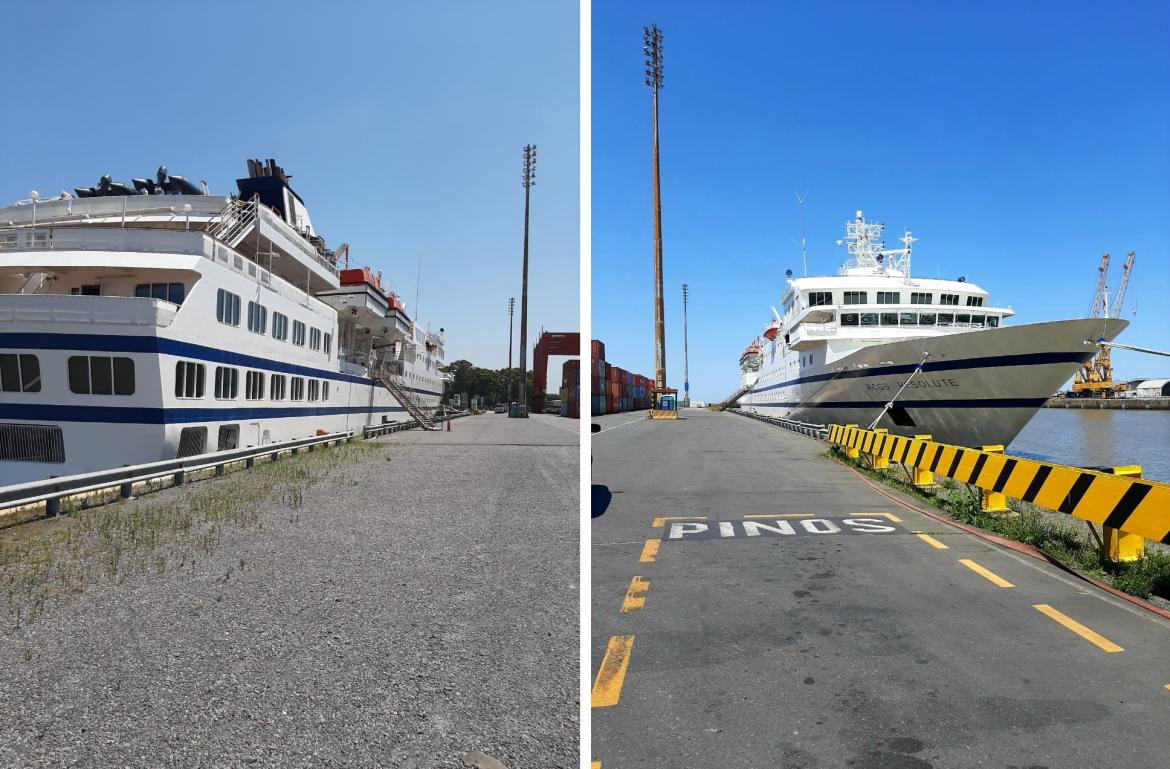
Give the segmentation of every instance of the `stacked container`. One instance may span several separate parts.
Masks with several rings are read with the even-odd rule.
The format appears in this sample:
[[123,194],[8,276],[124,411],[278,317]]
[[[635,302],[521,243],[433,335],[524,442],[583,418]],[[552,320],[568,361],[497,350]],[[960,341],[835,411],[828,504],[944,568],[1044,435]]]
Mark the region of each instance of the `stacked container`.
[[606,393],[605,353],[603,341],[591,340],[591,367],[590,371],[591,397],[591,415],[597,416],[606,414]]
[[648,409],[651,401],[652,379],[629,372],[605,362],[604,344],[598,340],[592,340],[591,355],[591,379],[592,390],[591,414],[595,416],[606,414]]
[[575,419],[580,419],[580,360],[571,359],[564,362],[562,373],[562,398],[561,415]]

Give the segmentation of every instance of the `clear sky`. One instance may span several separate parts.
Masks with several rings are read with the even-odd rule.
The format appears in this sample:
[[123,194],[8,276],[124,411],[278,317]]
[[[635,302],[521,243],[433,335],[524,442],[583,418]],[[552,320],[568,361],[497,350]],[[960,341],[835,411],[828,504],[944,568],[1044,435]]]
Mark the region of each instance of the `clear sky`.
[[579,15],[576,3],[511,0],[500,2],[410,2],[14,3],[7,7],[0,65],[5,84],[0,106],[0,200],[7,204],[35,189],[45,196],[94,184],[106,172],[120,182],[152,175],[159,165],[196,182],[205,178],[214,194],[235,193],[235,178],[246,175],[245,158],[274,158],[293,176],[292,186],[306,202],[315,227],[332,248],[348,241],[352,260],[380,270],[413,309],[418,259],[422,259],[418,320],[447,329],[447,360],[466,358],[480,366],[503,367],[507,362],[507,297],[516,296],[518,341],[523,203],[521,148],[529,142],[539,145],[530,250],[529,341],[534,344],[540,329],[573,330],[579,328]]
[[[653,376],[650,90],[642,80],[641,27],[655,21],[664,31],[664,83],[660,105],[668,383],[682,391],[681,282],[691,284],[689,351],[691,392],[695,399],[722,400],[739,384],[738,354],[770,322],[770,304],[779,306],[787,267],[801,274],[800,219],[793,191],[808,192],[805,210],[810,274],[833,274],[846,255],[835,243],[855,209],[886,223],[888,244],[908,225],[915,233],[914,275],[967,279],[990,291],[991,303],[1015,308],[1014,324],[1083,316],[1088,310],[1101,254],[1112,253],[1116,277],[1126,251],[1138,252],[1124,316],[1134,322],[1119,342],[1170,349],[1170,86],[1170,5],[1162,2],[800,3],[625,2],[593,0],[592,49],[592,336],[605,341],[610,363]],[[1170,359],[1115,351],[1115,377],[1170,376]]]

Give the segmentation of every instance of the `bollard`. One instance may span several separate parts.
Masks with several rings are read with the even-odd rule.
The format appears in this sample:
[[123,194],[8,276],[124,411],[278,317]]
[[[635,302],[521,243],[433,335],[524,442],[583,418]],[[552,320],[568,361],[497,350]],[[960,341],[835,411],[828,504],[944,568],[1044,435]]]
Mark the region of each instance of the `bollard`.
[[255,456],[248,456],[245,461],[245,467],[250,468],[254,467],[255,463]]
[[224,474],[224,464],[219,464],[215,466],[214,471],[215,476],[219,477]]
[[[912,468],[912,478],[913,484],[917,487],[929,487],[934,485],[933,474],[929,469],[920,468],[916,466]],[[932,441],[932,435],[915,435],[913,440],[924,441]]]
[[121,498],[126,499],[131,498],[132,494],[132,482],[127,482],[120,484],[120,494]]
[[872,431],[878,435],[876,436],[869,455],[870,465],[871,469],[887,469],[889,466],[889,460],[878,453],[879,447],[884,442],[884,436],[888,434],[888,430],[883,428]]
[[451,421],[449,417],[446,421],[446,431],[450,432],[451,430]]
[[[1142,536],[1125,532],[1102,524],[1102,556],[1113,562],[1130,562],[1140,560],[1145,554],[1145,540]],[[1140,478],[1142,474],[1141,466],[1120,466],[1111,468],[1111,474]]]
[[51,497],[45,500],[46,506],[45,513],[46,517],[56,517],[60,512],[60,497]]
[[[980,507],[983,512],[995,514],[1009,513],[1013,512],[1007,503],[1006,497],[1003,493],[980,488]],[[982,452],[996,454],[1004,454],[1004,445],[986,445],[981,447]],[[972,481],[977,480],[972,477]]]
[[[855,447],[851,447],[846,444],[845,449],[845,455],[847,459],[858,459],[860,455],[860,449]],[[845,426],[847,431],[852,428],[858,428],[858,424],[848,424]]]

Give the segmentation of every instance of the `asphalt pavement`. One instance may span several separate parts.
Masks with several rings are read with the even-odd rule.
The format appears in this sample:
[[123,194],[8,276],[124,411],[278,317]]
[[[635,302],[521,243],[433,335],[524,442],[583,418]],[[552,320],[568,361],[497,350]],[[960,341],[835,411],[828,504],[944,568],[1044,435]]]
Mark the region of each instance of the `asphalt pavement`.
[[[465,752],[482,751],[510,768],[576,767],[579,753],[579,458],[577,422],[542,416],[520,421],[492,414],[455,420],[450,432],[408,431],[377,439],[385,445],[306,490],[293,509],[275,499],[257,527],[228,529],[209,553],[189,554],[185,566],[89,586],[85,593],[24,627],[1,634],[0,767],[462,767]],[[221,481],[191,485],[190,494]],[[171,492],[141,498],[149,505]]]
[[592,602],[592,759],[606,769],[637,766],[922,769],[929,767],[1162,767],[1170,763],[1170,623],[1036,559],[1002,548],[898,505],[828,458],[821,443],[745,417],[688,409],[677,422],[648,421],[639,413],[593,418],[605,429],[593,439]]

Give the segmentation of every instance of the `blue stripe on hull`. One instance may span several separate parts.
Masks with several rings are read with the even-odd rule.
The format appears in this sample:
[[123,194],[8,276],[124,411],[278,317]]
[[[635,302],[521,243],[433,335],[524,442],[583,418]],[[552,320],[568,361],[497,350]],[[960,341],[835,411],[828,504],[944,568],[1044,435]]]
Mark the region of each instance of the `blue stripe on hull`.
[[[373,379],[257,357],[186,342],[146,335],[63,334],[43,333],[0,333],[0,349],[38,349],[165,354],[227,365],[235,365],[297,375],[341,381],[370,386],[378,386]],[[412,392],[442,397],[441,392],[406,386]]]
[[[1027,365],[1071,363],[1081,364],[1091,359],[1095,353],[1051,352],[939,361],[929,361],[923,365],[922,374],[965,369]],[[912,373],[919,365],[912,363],[812,375],[782,382],[764,387],[753,389],[749,393],[760,393],[775,389],[804,383]],[[760,404],[764,405],[790,405],[788,404]]]
[[0,404],[0,419],[63,422],[88,422],[134,424],[167,424],[269,419],[347,414],[375,414],[389,412],[406,412],[404,407],[371,408],[367,407],[276,407],[214,408],[165,408],[94,406],[71,406],[47,404]]
[[[905,408],[1038,408],[1046,402],[1047,398],[988,398],[977,399],[897,400],[894,405]],[[807,410],[841,408],[851,409],[856,408],[871,408],[884,406],[885,401],[876,400],[872,401],[799,401],[777,402],[748,402],[746,407],[791,407],[802,406],[801,411]]]

